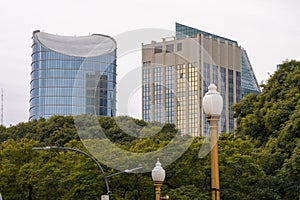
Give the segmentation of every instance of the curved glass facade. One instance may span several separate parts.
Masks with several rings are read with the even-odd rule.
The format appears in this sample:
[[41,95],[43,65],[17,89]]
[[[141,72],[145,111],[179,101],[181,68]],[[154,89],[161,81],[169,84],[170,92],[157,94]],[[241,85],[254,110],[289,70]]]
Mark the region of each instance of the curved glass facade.
[[[98,35],[94,35],[79,37],[54,36],[43,32],[35,31],[33,35],[31,74],[30,109],[30,115],[29,120],[40,118],[48,118],[54,115],[67,115],[90,114],[110,116],[115,116],[116,110],[116,97],[115,93],[116,83],[116,44],[114,40],[108,36]],[[61,45],[60,48],[57,44]]]

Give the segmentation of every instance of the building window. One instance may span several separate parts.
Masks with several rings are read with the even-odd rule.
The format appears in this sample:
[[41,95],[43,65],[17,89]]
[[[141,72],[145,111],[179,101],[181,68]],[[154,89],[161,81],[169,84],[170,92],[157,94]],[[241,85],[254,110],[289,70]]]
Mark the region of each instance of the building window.
[[187,112],[186,108],[188,97],[186,94],[186,89],[187,89],[186,85],[187,83],[185,77],[186,79],[186,65],[182,64],[184,65],[177,65],[177,100],[178,105],[177,109],[178,115],[177,114],[178,120],[177,118],[178,125],[177,125],[179,130],[181,130],[182,134],[186,134],[186,129],[185,131],[186,123],[185,113]]
[[236,72],[236,101],[237,103],[240,102],[241,98],[242,98],[242,94],[241,81],[241,72]]
[[[152,78],[152,69],[148,68],[149,69],[145,68],[147,69],[143,69],[143,100],[144,104],[143,117],[145,121],[150,121],[151,111],[151,101],[153,97],[151,97],[151,92],[152,92],[151,88]],[[144,66],[150,66],[150,62],[146,62],[145,61]]]
[[166,117],[165,121],[168,123],[174,123],[174,90],[173,92],[174,86],[174,79],[175,73],[174,66],[167,66],[166,69],[166,78],[165,99],[165,103]]
[[177,43],[177,51],[182,51],[182,43]]
[[234,125],[233,112],[233,108],[232,108],[234,101],[234,91],[233,74],[233,70],[228,69],[228,100],[229,116],[229,131],[232,132],[234,131]]
[[214,65],[213,66],[213,82],[217,87],[219,91],[218,82],[218,66]]
[[157,46],[154,48],[154,52],[155,54],[158,53],[162,53],[162,46]]
[[[206,63],[204,63],[204,77],[203,88],[204,86],[203,91],[203,97],[208,91],[208,87],[211,81],[210,80],[210,64]],[[209,125],[207,121],[208,120],[204,120],[204,125],[203,129],[204,133],[203,135],[206,137],[209,136],[210,132],[209,131]],[[204,112],[204,119],[206,118],[206,114]]]
[[166,53],[169,53],[174,52],[174,45],[173,44],[169,44],[167,45],[166,46]]
[[198,122],[198,118],[196,117],[198,112],[198,105],[197,107],[198,101],[198,86],[197,67],[196,67],[191,64],[189,64],[188,67],[188,81],[189,85],[188,90],[188,117],[189,119],[188,123],[189,133],[194,136],[198,135],[197,128]]
[[143,66],[146,67],[152,66],[151,65],[151,61],[145,61],[144,63],[143,61]]
[[210,80],[210,64],[206,63],[204,63],[204,80],[203,87],[204,85],[203,94],[204,96],[207,91],[208,93],[208,87],[211,81]]
[[226,100],[225,102],[226,96],[226,78],[227,80],[226,73],[226,69],[225,67],[221,67],[220,69],[221,81],[220,93],[223,99],[223,109],[221,115],[221,132],[226,132]]
[[157,67],[157,65],[154,69],[154,106],[154,121],[162,122],[162,123],[164,122],[162,117],[163,111],[162,101],[163,87],[164,87],[162,83],[162,71],[163,71],[162,67]]

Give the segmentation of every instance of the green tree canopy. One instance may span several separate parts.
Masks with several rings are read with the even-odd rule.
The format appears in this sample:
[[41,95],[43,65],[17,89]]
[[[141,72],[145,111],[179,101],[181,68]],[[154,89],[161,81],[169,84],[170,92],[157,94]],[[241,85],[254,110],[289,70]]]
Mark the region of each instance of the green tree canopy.
[[[32,147],[54,145],[67,146],[87,151],[79,137],[79,130],[81,139],[90,140],[95,146],[101,145],[104,140],[113,142],[119,147],[128,151],[139,153],[152,152],[164,147],[174,138],[178,131],[173,124],[148,123],[144,121],[124,116],[118,118],[102,117],[96,118],[96,125],[93,116],[84,115],[77,118],[60,116],[54,116],[48,119],[35,120],[8,127],[0,126],[0,192],[5,200],[66,199],[99,199],[106,191],[103,177],[93,162],[85,156],[67,151],[32,151]],[[219,162],[221,194],[221,199],[244,199],[248,200],[265,199],[300,199],[300,91],[300,63],[296,61],[290,61],[282,64],[277,72],[270,77],[261,94],[254,94],[246,96],[240,103],[234,106],[238,126],[234,137],[230,134],[221,134],[218,141],[219,149]],[[161,161],[166,171],[166,178],[162,190],[163,195],[169,194],[170,199],[212,199],[209,190],[211,184],[210,179],[210,155],[199,158],[199,150],[206,142],[204,138],[194,137],[192,143],[182,156],[168,166],[164,166],[163,159]],[[115,200],[127,199],[147,200],[155,198],[151,172],[140,174],[121,174],[110,178],[109,182],[113,193],[110,199]],[[107,175],[118,171],[102,164]],[[105,135],[99,135],[98,124]],[[99,152],[105,155],[107,151]]]

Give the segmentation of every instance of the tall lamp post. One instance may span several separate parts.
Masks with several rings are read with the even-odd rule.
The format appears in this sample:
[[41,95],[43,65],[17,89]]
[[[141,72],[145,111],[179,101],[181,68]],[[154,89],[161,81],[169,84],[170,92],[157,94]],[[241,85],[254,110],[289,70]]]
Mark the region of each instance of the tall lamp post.
[[162,197],[161,196],[161,188],[165,178],[165,171],[162,167],[160,162],[159,159],[158,159],[155,165],[155,166],[152,171],[152,178],[154,182],[156,196],[156,200],[166,199],[166,200],[170,198],[168,196]]
[[211,180],[212,200],[220,200],[220,190],[219,177],[218,156],[218,147],[217,143],[218,137],[218,123],[223,107],[223,100],[221,96],[217,90],[216,91],[217,87],[213,84],[209,84],[208,91],[205,95],[203,99],[203,108],[210,126],[211,146],[212,146],[211,155]]
[[127,169],[123,171],[108,175],[106,175],[103,169],[98,161],[91,155],[87,153],[77,149],[68,147],[49,146],[48,146],[46,147],[35,147],[31,149],[34,150],[48,150],[55,149],[62,150],[73,151],[77,153],[85,155],[85,156],[90,158],[93,162],[95,162],[100,172],[103,176],[105,182],[107,193],[107,195],[102,195],[102,199],[108,200],[109,199],[109,195],[111,195],[111,192],[109,187],[108,178],[122,173],[130,173],[136,170],[142,169],[142,167],[140,164],[138,167],[130,169]]

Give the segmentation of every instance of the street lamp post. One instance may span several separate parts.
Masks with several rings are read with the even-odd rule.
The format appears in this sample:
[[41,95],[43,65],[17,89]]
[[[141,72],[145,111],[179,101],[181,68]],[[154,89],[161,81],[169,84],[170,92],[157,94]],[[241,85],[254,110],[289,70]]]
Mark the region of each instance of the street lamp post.
[[[155,188],[156,200],[161,200],[161,188],[165,178],[165,171],[162,167],[160,162],[159,159],[158,159],[155,165],[155,166],[152,171],[152,177],[154,184]],[[164,197],[163,199],[168,199],[168,197]]]
[[102,199],[109,199],[109,195],[111,195],[110,186],[109,188],[108,178],[122,173],[130,173],[136,170],[142,169],[142,167],[140,164],[138,167],[131,169],[127,169],[123,171],[115,173],[110,175],[106,175],[103,169],[98,161],[91,155],[87,153],[77,149],[68,147],[46,146],[48,147],[35,147],[31,149],[34,150],[48,150],[55,149],[62,150],[73,151],[80,154],[85,155],[85,156],[90,158],[93,162],[95,162],[100,172],[103,176],[105,183],[107,192],[107,196],[105,195],[103,195]]
[[218,147],[217,143],[218,137],[218,123],[223,107],[223,100],[221,96],[217,90],[216,91],[217,87],[213,84],[209,84],[208,91],[205,95],[203,99],[203,108],[210,126],[211,146],[212,146],[211,155],[211,177],[212,195],[212,199],[215,200],[220,200],[220,192],[219,177],[218,156]]

